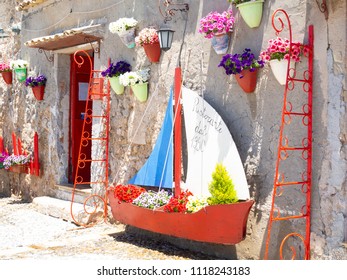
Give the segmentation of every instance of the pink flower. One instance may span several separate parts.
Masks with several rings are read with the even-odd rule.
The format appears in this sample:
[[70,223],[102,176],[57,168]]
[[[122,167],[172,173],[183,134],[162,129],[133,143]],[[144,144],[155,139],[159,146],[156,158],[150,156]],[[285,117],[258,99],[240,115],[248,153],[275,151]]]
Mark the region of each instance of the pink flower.
[[233,16],[232,10],[227,10],[229,11],[225,11],[221,14],[217,12],[211,12],[206,16],[202,18],[201,17],[200,24],[199,33],[203,33],[205,34],[204,38],[210,38],[214,37],[215,34],[220,33],[226,33],[231,31],[235,21],[235,19]]

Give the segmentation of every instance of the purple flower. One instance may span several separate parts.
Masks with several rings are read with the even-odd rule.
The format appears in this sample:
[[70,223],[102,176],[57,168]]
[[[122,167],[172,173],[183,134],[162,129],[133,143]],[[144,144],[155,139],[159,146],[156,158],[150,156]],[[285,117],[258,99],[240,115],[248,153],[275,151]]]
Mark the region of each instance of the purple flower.
[[112,62],[111,64],[107,69],[101,72],[101,75],[104,77],[114,77],[120,76],[120,75],[131,71],[131,65],[125,61],[119,61],[114,65]]
[[47,79],[44,75],[40,75],[36,77],[30,76],[28,77],[25,82],[25,86],[36,87],[36,86],[45,85],[47,81]]
[[[254,72],[256,68],[260,68],[264,67],[264,62],[261,58],[257,59],[256,59],[254,54],[250,51],[252,50],[248,48],[246,48],[242,54],[227,54],[222,57],[222,59],[219,64],[218,67],[222,67],[224,68],[227,75],[235,74],[239,74],[244,70],[248,69],[251,71],[249,72]],[[240,75],[241,79],[244,76]]]

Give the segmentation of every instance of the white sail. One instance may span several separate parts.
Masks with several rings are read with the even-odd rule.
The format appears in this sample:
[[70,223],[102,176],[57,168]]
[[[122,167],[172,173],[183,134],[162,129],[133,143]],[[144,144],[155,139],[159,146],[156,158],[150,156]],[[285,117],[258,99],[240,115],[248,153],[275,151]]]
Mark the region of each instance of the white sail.
[[212,178],[212,174],[215,169],[217,163],[222,163],[226,168],[233,181],[239,200],[245,200],[250,198],[248,186],[244,170],[237,148],[229,131],[226,125],[220,116],[211,105],[210,105],[195,92],[182,86],[182,94],[186,133],[188,154],[187,175],[185,187],[191,191],[195,195],[204,195],[209,196],[208,186]]

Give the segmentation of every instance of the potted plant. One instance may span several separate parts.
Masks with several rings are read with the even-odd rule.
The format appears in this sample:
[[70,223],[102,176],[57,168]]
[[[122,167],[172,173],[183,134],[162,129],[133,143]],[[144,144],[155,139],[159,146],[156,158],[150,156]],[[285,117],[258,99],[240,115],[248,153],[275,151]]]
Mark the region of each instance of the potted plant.
[[26,79],[25,84],[26,87],[31,87],[34,95],[37,100],[43,100],[46,82],[47,82],[47,78],[43,75],[39,75],[37,76],[30,76]]
[[130,86],[135,96],[140,102],[144,102],[147,100],[148,94],[148,81],[150,76],[149,73],[150,69],[143,69],[145,70],[140,70],[136,71],[128,72],[125,73],[120,75],[119,79],[120,83],[124,86]]
[[19,82],[23,82],[25,81],[27,76],[27,72],[28,62],[24,60],[13,60],[15,61],[11,61],[10,65],[13,70],[14,70],[16,77]]
[[[286,85],[287,76],[287,69],[295,69],[295,62],[300,62],[302,55],[308,55],[308,49],[304,46],[297,42],[292,43],[292,49],[290,52],[290,42],[287,38],[276,37],[278,38],[268,40],[268,45],[265,51],[262,51],[260,55],[265,62],[269,61],[271,69],[274,75],[278,82],[282,85]],[[294,70],[292,74],[288,73],[291,77],[294,73]]]
[[28,165],[30,161],[31,157],[30,155],[16,155],[12,154],[5,158],[5,159],[3,163],[4,168],[7,170],[9,170],[18,173],[27,173],[28,171]]
[[215,170],[212,174],[212,180],[209,186],[209,191],[211,195],[207,200],[208,204],[211,205],[229,204],[238,202],[237,192],[236,191],[232,180],[223,164],[217,163]]
[[239,85],[246,93],[250,93],[254,91],[256,87],[257,76],[257,72],[258,68],[264,67],[264,61],[260,58],[257,59],[250,49],[246,48],[242,54],[228,54],[224,55],[218,66],[218,67],[222,67],[225,69],[225,73],[228,75],[234,74]]
[[12,84],[12,70],[9,64],[5,62],[1,63],[0,64],[0,71],[4,80],[6,83],[7,84]]
[[263,8],[263,4],[264,0],[227,0],[236,6],[240,12],[241,16],[246,23],[250,28],[254,28],[259,26],[262,18]]
[[148,58],[151,62],[159,62],[161,51],[159,42],[159,38],[157,32],[157,30],[153,28],[145,28],[140,31],[138,36],[135,39],[136,44],[137,46],[141,46],[143,47]]
[[135,46],[135,29],[138,23],[138,21],[133,18],[119,18],[118,20],[109,24],[109,29],[111,33],[117,33],[119,36],[124,45],[125,45],[129,48],[134,48]]
[[234,25],[235,19],[233,15],[232,10],[229,10],[222,13],[215,12],[211,12],[200,20],[200,24],[199,33],[203,33],[205,38],[212,39],[212,46],[217,54],[225,54],[228,50],[230,34]]
[[119,81],[119,77],[120,75],[131,71],[131,67],[130,64],[125,61],[119,61],[115,64],[111,63],[109,67],[105,70],[101,72],[101,75],[108,78],[110,82],[111,87],[114,91],[117,95],[125,93],[124,92],[124,87]]

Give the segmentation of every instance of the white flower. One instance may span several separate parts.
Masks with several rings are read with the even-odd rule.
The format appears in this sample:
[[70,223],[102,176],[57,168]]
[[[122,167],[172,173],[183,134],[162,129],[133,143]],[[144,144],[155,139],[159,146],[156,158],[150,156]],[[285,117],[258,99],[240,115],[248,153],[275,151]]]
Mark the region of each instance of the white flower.
[[189,212],[193,213],[198,211],[207,206],[208,206],[207,197],[203,196],[201,197],[193,196],[189,196],[188,199],[188,203],[187,201],[186,207],[188,211]]
[[122,33],[128,30],[133,27],[135,27],[138,23],[138,21],[133,18],[120,18],[115,22],[111,22],[109,25],[109,29],[111,33]]
[[133,71],[124,73],[119,76],[119,82],[124,86],[129,86],[137,84],[142,84],[146,82],[147,82],[150,77],[149,73],[150,69],[142,69],[144,70]]
[[28,66],[28,62],[25,60],[14,60],[10,62],[10,65],[12,69],[19,68],[26,68]]

